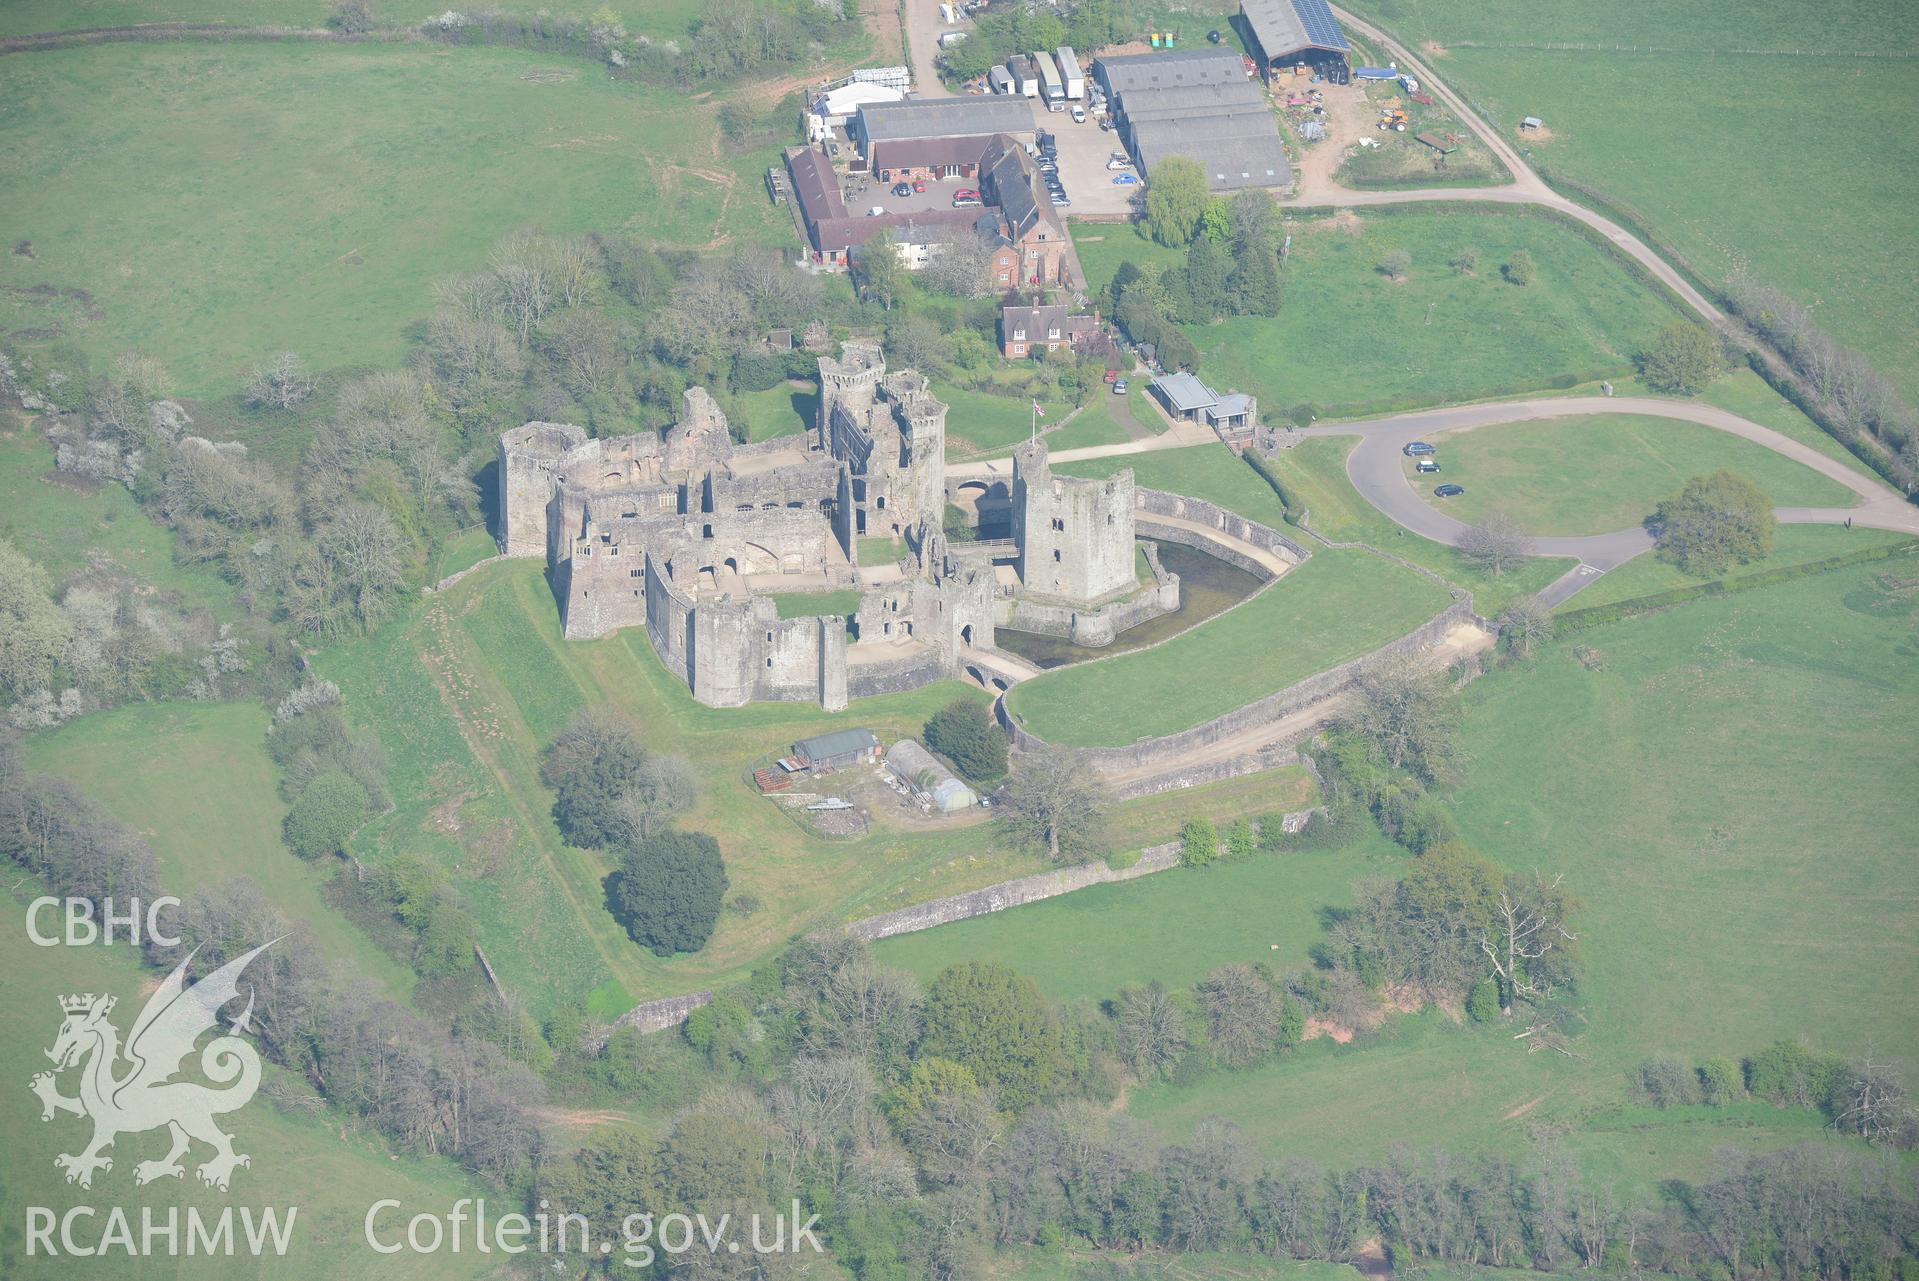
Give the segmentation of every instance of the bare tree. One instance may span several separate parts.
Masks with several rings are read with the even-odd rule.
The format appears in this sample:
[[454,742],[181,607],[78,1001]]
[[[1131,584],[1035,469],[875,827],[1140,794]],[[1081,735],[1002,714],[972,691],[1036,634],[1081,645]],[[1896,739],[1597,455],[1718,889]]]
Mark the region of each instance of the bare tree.
[[1001,813],[1001,826],[1016,843],[1043,847],[1052,861],[1103,854],[1107,847],[1107,825],[1111,798],[1092,769],[1070,753],[1055,750],[1023,755],[1007,789],[1007,801]]
[[557,367],[562,381],[573,394],[583,396],[599,393],[612,387],[625,367],[626,357],[614,326],[602,312],[592,309],[575,309],[558,315],[541,327],[541,343]]
[[1231,1065],[1242,1065],[1273,1048],[1278,1036],[1281,1014],[1280,1000],[1270,985],[1247,964],[1236,964],[1216,968],[1199,986],[1200,1003],[1206,1017],[1210,1044],[1216,1058]]
[[1551,609],[1537,596],[1529,595],[1515,600],[1500,616],[1498,622],[1499,635],[1507,642],[1509,652],[1515,657],[1523,659],[1530,656],[1538,646],[1551,639],[1555,629],[1555,620]]
[[542,255],[554,292],[564,307],[578,307],[589,301],[601,278],[599,258],[594,246],[585,236],[546,238],[541,245]]
[[1155,982],[1142,986],[1130,986],[1122,990],[1116,1003],[1117,1013],[1115,1032],[1116,1044],[1121,1056],[1143,1080],[1170,1073],[1187,1051],[1189,1042],[1183,1013],[1163,984]]
[[1342,725],[1375,741],[1393,768],[1406,768],[1431,779],[1451,755],[1457,716],[1440,671],[1417,655],[1402,655],[1370,665],[1359,674]]
[[291,408],[309,398],[314,391],[314,382],[304,363],[294,351],[283,351],[254,367],[246,394],[249,403],[266,405],[283,410]]
[[1479,524],[1469,527],[1462,535],[1457,549],[1474,566],[1494,578],[1500,577],[1514,568],[1531,554],[1532,542],[1515,519],[1503,512],[1492,512]]
[[1911,1119],[1912,1114],[1898,1061],[1877,1061],[1869,1054],[1865,1059],[1849,1065],[1834,1098],[1834,1126],[1842,1131],[1855,1133],[1873,1144],[1899,1135]]
[[1516,1001],[1548,995],[1560,966],[1544,964],[1556,951],[1563,957],[1577,938],[1566,925],[1570,899],[1562,890],[1563,874],[1548,881],[1537,871],[1529,882],[1513,876],[1499,892],[1491,928],[1480,933],[1479,946],[1489,961],[1499,985],[1502,1012],[1510,1016]]
[[340,592],[349,600],[362,628],[369,628],[387,616],[390,596],[404,587],[405,545],[389,514],[369,504],[355,504],[342,511],[318,536],[317,548]]

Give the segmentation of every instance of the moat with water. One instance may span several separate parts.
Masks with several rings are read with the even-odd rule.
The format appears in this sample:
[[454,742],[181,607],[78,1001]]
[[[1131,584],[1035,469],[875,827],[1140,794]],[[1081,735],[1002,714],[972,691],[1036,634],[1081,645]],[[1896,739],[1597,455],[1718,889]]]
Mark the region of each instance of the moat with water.
[[1167,638],[1216,615],[1257,591],[1265,582],[1259,576],[1203,552],[1179,544],[1157,542],[1160,565],[1180,577],[1180,608],[1123,632],[1109,645],[1095,648],[1078,645],[1064,639],[1001,628],[994,630],[994,645],[1045,669],[1137,650]]

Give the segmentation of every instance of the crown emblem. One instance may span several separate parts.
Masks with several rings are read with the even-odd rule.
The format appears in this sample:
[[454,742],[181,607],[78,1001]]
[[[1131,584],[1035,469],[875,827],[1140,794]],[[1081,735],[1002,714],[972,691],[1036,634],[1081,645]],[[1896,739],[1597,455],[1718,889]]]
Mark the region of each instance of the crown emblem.
[[70,995],[59,998],[63,1012],[70,1014],[85,1013],[93,1008],[96,1001],[105,1000],[101,1010],[103,1014],[110,1011],[115,1003],[112,997],[100,998],[91,993]]

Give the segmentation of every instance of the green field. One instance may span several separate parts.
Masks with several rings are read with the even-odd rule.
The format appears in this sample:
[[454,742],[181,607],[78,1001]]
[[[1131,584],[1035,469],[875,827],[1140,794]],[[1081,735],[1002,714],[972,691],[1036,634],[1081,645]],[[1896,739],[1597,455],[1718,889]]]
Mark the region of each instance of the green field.
[[33,737],[27,757],[30,766],[65,779],[147,840],[158,857],[162,884],[178,896],[246,877],[290,920],[305,926],[328,956],[376,979],[393,999],[403,999],[412,986],[413,972],[373,946],[370,939],[329,905],[321,888],[334,868],[305,863],[281,843],[281,824],[287,808],[277,795],[277,772],[265,749],[268,711],[250,704],[183,702],[135,705],[90,716]]
[[[1738,6],[1680,5],[1594,6],[1573,0],[1369,0],[1359,7],[1412,45],[1433,40],[1448,50],[1432,67],[1498,127],[1510,129],[1527,113],[1545,118],[1551,140],[1509,135],[1547,174],[1564,174],[1633,209],[1700,272],[1716,280],[1740,266],[1808,303],[1840,342],[1858,347],[1912,396],[1919,395],[1919,378],[1907,356],[1919,343],[1919,319],[1911,273],[1883,271],[1886,246],[1912,244],[1919,235],[1919,207],[1910,198],[1910,177],[1919,163],[1919,140],[1911,130],[1878,125],[1919,115],[1919,80],[1907,60],[1919,50],[1919,10],[1878,0],[1847,0],[1813,9],[1772,0]],[[1527,48],[1548,42],[1599,44],[1588,50]]]
[[1059,474],[1100,479],[1130,467],[1137,485],[1203,499],[1283,531],[1284,507],[1270,486],[1246,463],[1223,447],[1210,443],[1198,446],[1061,463],[1054,468]]
[[1157,980],[1172,988],[1188,987],[1219,966],[1232,963],[1294,965],[1323,937],[1322,909],[1350,903],[1355,876],[1393,874],[1405,854],[1376,834],[1362,849],[1258,857],[1201,869],[1178,868],[1133,882],[1097,886],[1035,904],[884,941],[875,947],[880,960],[929,980],[947,965],[970,960],[998,960],[1033,978],[1051,999],[1100,1001],[1114,996],[1121,986]]
[[1308,529],[1337,542],[1362,542],[1420,565],[1472,591],[1475,610],[1484,617],[1496,617],[1513,599],[1538,592],[1574,565],[1573,558],[1534,558],[1496,579],[1477,569],[1454,549],[1407,532],[1361,498],[1346,476],[1346,458],[1358,442],[1356,437],[1320,437],[1306,439],[1293,448],[1276,452],[1267,463],[1307,509],[1304,519]]
[[102,46],[13,56],[0,86],[0,170],[9,174],[8,237],[32,250],[0,257],[0,326],[77,343],[97,361],[132,348],[161,358],[186,396],[208,396],[240,387],[253,363],[279,349],[295,349],[316,369],[399,365],[408,351],[408,325],[431,311],[429,282],[444,274],[479,269],[498,238],[528,224],[553,232],[628,232],[671,245],[786,243],[791,227],[756,192],[769,153],[727,153],[707,112],[680,93],[612,82],[586,62],[495,49],[393,44],[336,48],[267,44]]
[[[1756,483],[1778,506],[1845,507],[1857,504],[1858,496],[1836,481],[1762,446],[1697,423],[1640,415],[1592,415],[1539,420],[1483,427],[1437,437],[1442,480],[1463,485],[1466,493],[1444,501],[1446,513],[1473,524],[1496,512],[1511,516],[1524,530],[1537,535],[1580,535],[1604,533],[1640,524],[1661,500],[1677,492],[1688,479],[1725,467]],[[1412,476],[1412,460],[1403,460],[1405,472]],[[1429,494],[1429,481],[1418,490]]]
[[1390,1024],[1381,1035],[1339,1048],[1322,1041],[1265,1068],[1135,1093],[1133,1112],[1177,1134],[1209,1115],[1233,1116],[1267,1152],[1299,1152],[1347,1165],[1402,1139],[1464,1149],[1516,1145],[1534,1125],[1572,1127],[1568,1143],[1610,1177],[1640,1180],[1698,1173],[1721,1143],[1773,1146],[1816,1138],[1822,1118],[1756,1106],[1654,1113],[1624,1104],[1626,1071],[1653,1052],[1738,1057],[1777,1039],[1803,1037],[1834,1052],[1912,1058],[1919,1045],[1919,991],[1908,980],[1919,957],[1910,833],[1919,821],[1919,795],[1910,786],[1919,667],[1912,660],[1919,604],[1911,588],[1885,591],[1876,565],[1802,579],[1580,633],[1584,663],[1561,641],[1525,667],[1504,669],[1469,687],[1461,753],[1472,767],[1450,795],[1466,839],[1505,867],[1563,872],[1585,906],[1579,925],[1587,964],[1578,1059],[1524,1052],[1499,1033],[1458,1029],[1436,1012]]
[[773,597],[780,618],[787,618],[844,615],[852,614],[857,610],[861,597],[860,591],[850,590],[789,593],[780,593]]
[[1448,597],[1442,586],[1367,551],[1321,550],[1243,604],[1156,647],[1052,671],[1018,685],[1007,696],[1006,705],[1022,726],[1052,744],[1079,747],[1121,745],[1190,728],[1373,649],[1414,629],[1447,607]]
[[[226,23],[249,26],[282,26],[309,29],[324,27],[334,8],[332,0],[12,0],[0,10],[0,36],[165,22]],[[567,16],[586,16],[604,7],[618,15],[630,31],[671,38],[685,35],[706,9],[689,0],[554,0],[537,6],[537,10]],[[381,23],[412,24],[447,11],[446,5],[435,0],[384,0],[374,7]]]
[[[949,453],[956,456],[1007,449],[1027,439],[1034,429],[1033,398],[1022,392],[1004,394],[945,386],[934,386],[934,394],[950,408],[945,422]],[[1039,426],[1060,421],[1071,409],[1070,405],[1056,400],[1042,399],[1038,402],[1046,417],[1036,420]]]
[[[1513,211],[1461,212],[1423,206],[1394,214],[1286,224],[1295,241],[1282,273],[1285,300],[1277,318],[1244,317],[1186,329],[1201,356],[1200,376],[1212,387],[1254,392],[1270,421],[1307,402],[1327,417],[1448,403],[1543,388],[1556,376],[1581,381],[1630,373],[1632,357],[1675,313],[1585,238],[1543,217]],[[1103,287],[1124,260],[1149,265],[1180,261],[1179,256],[1120,228],[1079,249],[1091,286]],[[1531,253],[1539,270],[1534,284],[1521,288],[1505,282],[1499,267],[1521,247]],[[1396,249],[1410,252],[1415,262],[1408,280],[1394,284],[1377,268]],[[1447,264],[1467,246],[1479,250],[1481,266],[1473,276],[1459,274]]]
[[173,540],[167,531],[148,518],[124,486],[96,483],[54,471],[55,453],[37,433],[0,433],[0,536],[42,567],[56,586],[69,575],[88,569],[94,555],[103,555],[115,570],[159,592],[177,596],[185,606],[202,606],[224,621],[239,613],[231,586],[204,568],[178,565],[173,558]]
[[817,416],[818,395],[816,384],[789,380],[767,391],[736,394],[734,398],[735,417],[744,422],[748,442],[759,442],[782,436],[803,434]]
[[1732,566],[1724,575],[1691,576],[1672,563],[1650,555],[1641,555],[1606,573],[1559,606],[1562,612],[1603,605],[1694,585],[1715,577],[1741,577],[1814,562],[1872,547],[1895,545],[1911,541],[1909,534],[1859,527],[1849,530],[1839,526],[1781,525],[1776,530],[1772,554],[1748,564]]
[[[303,1115],[272,1103],[267,1092],[285,1074],[269,1066],[264,1087],[249,1106],[220,1120],[253,1163],[235,1173],[231,1194],[204,1188],[191,1174],[137,1189],[132,1178],[135,1161],[163,1156],[167,1137],[160,1131],[121,1135],[111,1150],[113,1169],[98,1175],[90,1191],[67,1185],[53,1162],[56,1154],[79,1151],[88,1133],[86,1122],[66,1115],[44,1125],[25,1083],[49,1064],[41,1051],[52,1044],[60,1021],[59,997],[80,992],[112,993],[120,1000],[112,1021],[127,1029],[140,1008],[140,994],[156,977],[137,965],[137,951],[124,946],[42,949],[31,945],[19,923],[25,914],[16,903],[8,908],[14,919],[0,934],[0,964],[9,979],[0,989],[0,1012],[15,1031],[0,1044],[0,1070],[14,1087],[6,1115],[7,1164],[0,1200],[7,1229],[0,1237],[0,1274],[23,1281],[96,1275],[159,1281],[172,1278],[279,1278],[288,1281],[387,1275],[424,1281],[478,1276],[471,1254],[375,1256],[363,1243],[363,1221],[373,1201],[393,1197],[412,1207],[444,1209],[483,1190],[446,1161],[400,1156],[335,1114]],[[213,1220],[224,1206],[299,1208],[286,1257],[218,1256],[128,1258],[117,1251],[106,1260],[26,1258],[26,1207],[46,1207],[60,1215],[73,1206],[99,1206],[93,1220],[75,1220],[82,1245],[105,1229],[107,1206],[124,1206],[139,1241],[141,1206],[152,1207],[163,1225],[168,1206],[182,1210],[180,1249],[185,1254],[186,1206]],[[295,1097],[309,1093],[303,1082],[295,1084]]]

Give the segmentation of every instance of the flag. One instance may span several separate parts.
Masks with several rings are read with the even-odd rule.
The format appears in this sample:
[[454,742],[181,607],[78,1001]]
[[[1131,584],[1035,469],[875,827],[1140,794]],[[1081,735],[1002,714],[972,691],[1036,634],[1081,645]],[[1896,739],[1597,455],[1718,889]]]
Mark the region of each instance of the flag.
[[1044,410],[1038,402],[1034,401],[1032,407],[1034,413],[1037,417],[1042,418],[1046,416]]

